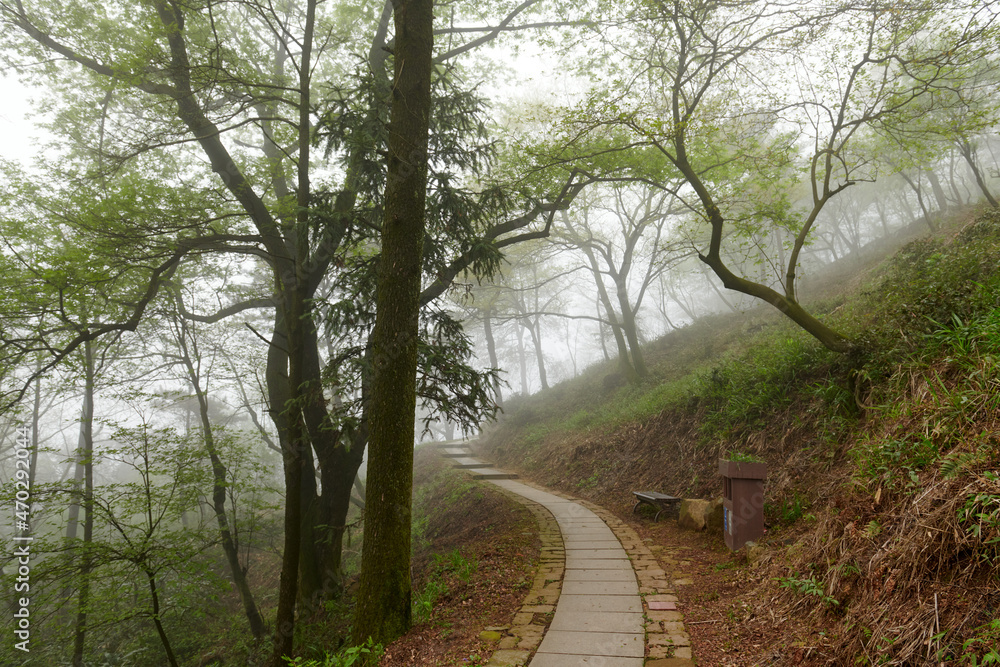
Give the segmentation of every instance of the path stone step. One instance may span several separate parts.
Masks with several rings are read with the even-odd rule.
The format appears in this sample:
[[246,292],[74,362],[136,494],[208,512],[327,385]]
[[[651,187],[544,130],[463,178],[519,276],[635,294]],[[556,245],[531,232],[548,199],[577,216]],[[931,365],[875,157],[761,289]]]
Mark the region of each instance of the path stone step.
[[628,555],[624,550],[619,547],[616,549],[603,549],[585,548],[575,549],[567,553],[567,559],[580,560],[620,560],[628,562]]
[[632,633],[588,632],[557,630],[549,629],[530,665],[536,667],[540,664],[544,665],[545,661],[538,661],[539,656],[546,653],[579,656],[606,656],[643,658],[645,654],[644,632]]
[[594,548],[604,548],[604,545],[609,545],[620,546],[620,544],[611,531],[604,530],[586,529],[576,529],[573,535],[565,538],[565,544],[571,543],[578,547],[585,547],[589,544]]
[[[562,534],[566,565],[552,623],[528,667],[553,667],[589,665],[608,667],[641,667],[645,651],[645,626],[635,573],[617,537],[597,514],[575,502],[517,482],[500,481],[496,484],[542,505],[551,513]],[[600,567],[588,568],[587,562],[593,562]]]
[[590,582],[574,581],[564,581],[561,589],[563,594],[568,595],[592,595],[596,596],[601,595],[606,596],[623,595],[630,596],[639,594],[638,586],[634,579],[631,582],[623,581],[608,582],[604,581]]
[[582,536],[590,536],[601,533],[608,534],[606,527],[599,523],[599,520],[570,520],[557,518],[556,520],[561,530],[575,534],[579,531]]
[[576,549],[599,549],[597,550],[613,549],[618,546],[618,542],[613,542],[600,538],[590,540],[575,540],[571,542],[566,542],[566,546]]
[[563,580],[565,582],[635,582],[635,575],[630,566],[629,569],[610,569],[606,568],[598,569],[585,569],[567,568]]
[[604,614],[611,613],[642,613],[642,603],[638,596],[599,596],[564,594],[559,599],[560,609],[569,612],[599,612]]
[[465,442],[460,440],[452,440],[448,441],[444,441],[428,442],[417,445],[420,447],[424,447],[438,449],[442,449],[444,448],[466,446]]
[[641,612],[619,612],[615,613],[584,611],[569,611],[561,610],[558,617],[553,619],[550,630],[585,631],[594,631],[630,633],[642,632],[643,616]]
[[463,447],[450,447],[444,449],[441,454],[443,456],[447,458],[464,458],[469,457],[472,453],[470,449]]
[[589,571],[602,570],[621,570],[629,572],[633,570],[630,560],[616,559],[588,559],[566,558],[565,570],[585,570]]
[[453,468],[464,469],[487,468],[492,468],[492,464],[487,463],[471,457],[466,457],[462,458],[453,458]]
[[482,480],[514,480],[518,479],[518,475],[495,469],[489,468],[477,469],[473,474],[473,479]]
[[530,664],[533,667],[579,667],[583,666],[602,667],[642,667],[644,663],[643,658],[623,657],[591,656],[546,654],[537,654]]

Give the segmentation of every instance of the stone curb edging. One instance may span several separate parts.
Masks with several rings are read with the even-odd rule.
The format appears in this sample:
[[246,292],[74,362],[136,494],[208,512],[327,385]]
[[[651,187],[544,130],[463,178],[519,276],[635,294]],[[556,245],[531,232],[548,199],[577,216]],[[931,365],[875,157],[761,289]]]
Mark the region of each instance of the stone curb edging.
[[526,507],[536,518],[541,546],[538,565],[534,581],[519,611],[515,615],[510,627],[486,628],[502,633],[497,649],[487,663],[486,667],[514,667],[526,665],[540,644],[552,618],[560,594],[565,565],[565,551],[561,533],[555,518],[548,509],[538,503],[496,485],[497,490]]
[[[646,620],[646,657],[648,666],[681,667],[694,664],[690,639],[683,622],[683,614],[676,610],[660,610],[650,609],[650,603],[679,603],[673,585],[684,581],[675,579],[674,567],[678,564],[672,559],[668,560],[669,573],[665,571],[652,551],[631,527],[609,511],[589,501],[574,498],[574,501],[593,511],[610,527],[630,557],[639,585],[640,596],[643,600],[644,616]],[[566,494],[557,494],[569,498]]]

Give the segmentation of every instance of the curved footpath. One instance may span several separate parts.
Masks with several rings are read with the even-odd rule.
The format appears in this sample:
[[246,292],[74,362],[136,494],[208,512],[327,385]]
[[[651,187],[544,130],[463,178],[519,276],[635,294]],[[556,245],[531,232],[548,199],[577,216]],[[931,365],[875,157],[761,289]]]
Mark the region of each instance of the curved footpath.
[[[690,644],[670,581],[652,553],[632,529],[617,518],[591,503],[515,481],[517,476],[491,467],[473,457],[465,444],[444,444],[442,454],[452,459],[456,467],[468,470],[474,477],[496,485],[527,506],[538,520],[542,543],[541,558],[535,582],[511,627],[486,629],[500,640],[489,667],[575,667],[583,664],[598,667],[678,667],[693,665]],[[546,632],[547,616],[554,612]]]

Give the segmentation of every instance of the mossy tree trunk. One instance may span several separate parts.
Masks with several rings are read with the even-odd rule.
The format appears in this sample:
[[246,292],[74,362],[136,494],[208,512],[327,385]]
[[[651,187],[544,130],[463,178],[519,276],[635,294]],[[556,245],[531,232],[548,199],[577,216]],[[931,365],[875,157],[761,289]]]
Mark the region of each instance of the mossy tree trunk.
[[394,80],[388,150],[388,164],[375,325],[373,332],[374,370],[370,427],[368,482],[361,574],[354,627],[354,640],[386,643],[406,632],[411,623],[410,534],[413,450],[415,420],[417,355],[422,253],[424,231],[433,35],[433,0],[394,0],[395,45]]

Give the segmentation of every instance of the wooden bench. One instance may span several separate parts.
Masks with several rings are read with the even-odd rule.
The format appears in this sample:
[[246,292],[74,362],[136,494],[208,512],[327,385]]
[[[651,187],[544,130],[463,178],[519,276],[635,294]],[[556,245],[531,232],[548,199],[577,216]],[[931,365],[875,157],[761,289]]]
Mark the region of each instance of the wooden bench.
[[633,513],[637,512],[639,508],[642,504],[648,504],[656,508],[657,512],[654,518],[654,522],[657,521],[661,513],[665,511],[676,514],[679,510],[679,506],[682,499],[657,492],[647,491],[632,491],[637,500]]

